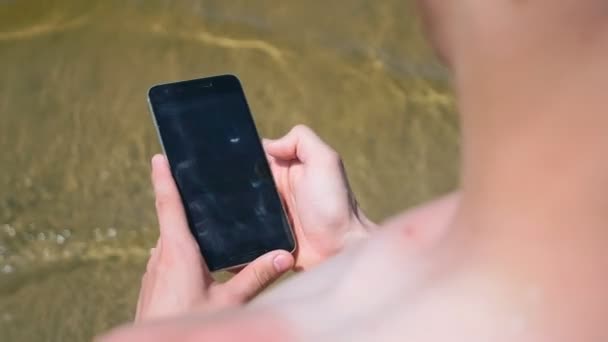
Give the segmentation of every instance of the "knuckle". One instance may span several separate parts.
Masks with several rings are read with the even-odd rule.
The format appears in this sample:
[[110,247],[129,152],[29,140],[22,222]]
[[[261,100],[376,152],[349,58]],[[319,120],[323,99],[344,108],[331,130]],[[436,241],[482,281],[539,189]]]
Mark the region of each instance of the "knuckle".
[[328,147],[328,149],[325,153],[326,161],[331,164],[334,165],[338,165],[338,166],[342,164],[342,159],[339,153],[331,148]]
[[152,258],[150,258],[147,263],[146,268],[146,273],[144,275],[148,273],[151,273],[155,271],[156,265]]
[[151,256],[148,260],[147,264],[146,265],[146,269],[144,275],[144,277],[148,274],[154,273],[156,270],[157,265],[156,262],[157,260],[153,257]]
[[157,196],[156,200],[155,201],[155,206],[158,212],[164,211],[167,205],[166,201],[167,200],[160,196]]
[[168,192],[164,191],[159,191],[158,195],[156,197],[155,201],[155,205],[158,211],[162,211],[165,210],[172,205],[173,201],[174,201],[173,196],[171,196]]
[[172,257],[171,253],[163,253],[163,254],[159,259],[156,265],[155,266],[156,270],[159,274],[163,274],[168,272],[174,269],[176,264],[173,257]]
[[335,150],[331,148],[329,148],[328,154],[331,159],[337,162],[341,162],[342,160],[342,159],[339,153]]
[[292,130],[292,132],[296,134],[296,135],[305,134],[312,132],[312,130],[307,126],[303,124],[299,124],[295,126],[294,126]]
[[268,272],[261,270],[257,268],[253,268],[253,274],[255,283],[258,288],[263,288],[266,284],[270,278]]

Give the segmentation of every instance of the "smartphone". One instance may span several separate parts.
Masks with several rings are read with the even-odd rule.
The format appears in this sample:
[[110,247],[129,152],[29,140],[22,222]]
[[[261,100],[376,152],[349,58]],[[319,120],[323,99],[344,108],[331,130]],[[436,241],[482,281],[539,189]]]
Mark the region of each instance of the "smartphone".
[[178,187],[191,231],[210,270],[215,271],[244,265],[269,251],[279,249],[293,252],[296,246],[293,234],[273,178],[239,79],[231,74],[212,77],[157,85],[149,90],[148,99],[161,144],[168,159],[173,177]]

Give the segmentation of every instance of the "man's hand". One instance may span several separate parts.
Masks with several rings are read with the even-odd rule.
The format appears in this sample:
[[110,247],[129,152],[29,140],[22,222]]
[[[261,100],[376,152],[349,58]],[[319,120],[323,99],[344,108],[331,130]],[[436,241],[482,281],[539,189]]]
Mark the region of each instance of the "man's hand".
[[267,286],[293,267],[294,263],[293,255],[285,251],[272,251],[260,257],[245,267],[226,283],[218,283],[214,281],[201,255],[199,248],[189,230],[187,221],[179,194],[171,174],[166,157],[157,154],[152,160],[152,178],[156,199],[156,207],[160,228],[160,235],[157,245],[152,251],[142,282],[135,318],[137,322],[183,313],[194,310],[205,311],[215,311],[247,302]]
[[360,210],[349,186],[343,165],[338,154],[306,126],[296,126],[285,136],[277,140],[264,140],[264,146],[279,191],[286,205],[297,238],[298,248],[296,255],[296,269],[307,269],[342,250],[346,245],[367,235],[368,231],[374,226]]

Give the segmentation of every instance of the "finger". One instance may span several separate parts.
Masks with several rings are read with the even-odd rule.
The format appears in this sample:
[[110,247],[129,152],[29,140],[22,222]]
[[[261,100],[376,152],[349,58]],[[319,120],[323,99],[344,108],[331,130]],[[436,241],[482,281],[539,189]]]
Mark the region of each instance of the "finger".
[[290,132],[280,139],[274,140],[264,140],[264,148],[268,154],[278,159],[289,160],[297,159],[304,162],[317,157],[325,157],[336,153],[326,144],[309,128],[303,125],[297,125]]
[[152,180],[156,199],[155,203],[160,229],[160,235],[165,245],[169,248],[191,244],[193,242],[193,238],[189,230],[187,220],[179,193],[170,171],[169,165],[164,155],[155,155],[152,159]]
[[296,160],[288,160],[278,159],[266,153],[266,155],[270,168],[272,174],[276,185],[280,195],[282,196],[286,196],[289,185],[288,171],[290,167],[296,163],[300,162]]
[[290,270],[294,265],[294,258],[288,251],[276,251],[270,252],[258,258],[248,265],[240,272],[233,277],[226,283],[222,285],[222,291],[226,291],[237,297],[238,301],[247,301],[251,299],[276,280],[282,275]]
[[156,199],[156,207],[160,230],[160,234],[162,245],[162,253],[158,253],[158,262],[167,265],[171,267],[181,265],[200,265],[204,282],[208,283],[213,279],[198,246],[190,230],[179,192],[170,171],[169,164],[165,156],[161,155],[155,155],[152,160],[152,177]]
[[[276,158],[267,153],[265,153],[266,158],[272,174],[275,178],[276,179],[280,174],[280,170],[282,169],[277,162]],[[263,144],[266,144],[265,140]]]
[[150,249],[150,257],[147,263],[146,270],[142,277],[136,310],[135,319],[137,323],[141,318],[141,314],[145,309],[145,303],[147,303],[150,284],[154,282],[156,269],[158,262],[159,257],[161,253],[162,245],[162,241],[160,237],[157,241],[156,247]]
[[156,247],[150,249],[150,257],[147,264],[146,272],[153,272],[156,267],[158,263],[159,256],[161,255],[162,251],[162,239],[160,236],[157,241]]
[[140,320],[144,307],[144,300],[145,296],[147,279],[147,273],[144,273],[142,277],[140,289],[136,306],[134,321],[137,322]]

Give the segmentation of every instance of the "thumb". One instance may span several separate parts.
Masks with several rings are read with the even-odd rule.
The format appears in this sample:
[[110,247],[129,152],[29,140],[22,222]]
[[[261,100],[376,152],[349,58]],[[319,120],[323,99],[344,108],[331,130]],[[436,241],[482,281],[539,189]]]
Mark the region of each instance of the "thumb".
[[155,196],[156,210],[160,228],[160,233],[164,244],[171,248],[175,246],[192,245],[194,240],[189,230],[187,219],[183,206],[180,195],[170,170],[168,162],[165,156],[161,155],[155,155],[152,159],[152,180]]
[[281,250],[266,253],[249,264],[222,286],[229,293],[235,295],[237,300],[245,302],[250,300],[285,273],[291,270],[295,263],[294,258],[289,252]]

